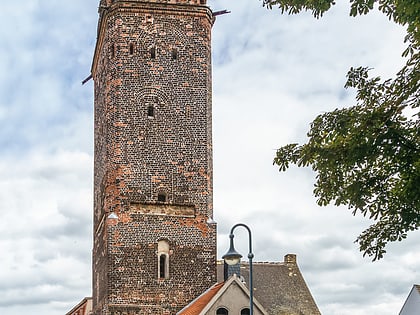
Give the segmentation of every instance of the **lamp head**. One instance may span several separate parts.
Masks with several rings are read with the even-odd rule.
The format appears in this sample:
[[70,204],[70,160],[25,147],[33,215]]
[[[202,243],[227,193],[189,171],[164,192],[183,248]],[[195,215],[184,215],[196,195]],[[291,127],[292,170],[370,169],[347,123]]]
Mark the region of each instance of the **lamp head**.
[[241,258],[242,258],[242,255],[236,251],[234,247],[233,240],[234,235],[232,234],[229,235],[230,239],[230,247],[227,253],[225,253],[222,257],[227,264],[230,265],[235,265],[239,263]]

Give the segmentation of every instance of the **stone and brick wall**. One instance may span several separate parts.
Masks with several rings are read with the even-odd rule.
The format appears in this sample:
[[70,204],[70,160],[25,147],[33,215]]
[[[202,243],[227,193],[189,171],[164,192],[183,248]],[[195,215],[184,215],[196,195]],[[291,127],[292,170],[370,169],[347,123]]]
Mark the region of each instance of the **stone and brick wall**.
[[[95,87],[95,140],[94,197],[93,300],[94,314],[173,314],[213,284],[216,280],[216,226],[206,221],[213,216],[212,203],[211,54],[210,38],[213,16],[203,0],[135,1],[104,1],[100,4],[97,42],[92,70]],[[169,278],[159,279],[157,248],[159,240],[166,240],[170,246],[169,259]],[[113,212],[119,219],[109,219],[108,215]]]

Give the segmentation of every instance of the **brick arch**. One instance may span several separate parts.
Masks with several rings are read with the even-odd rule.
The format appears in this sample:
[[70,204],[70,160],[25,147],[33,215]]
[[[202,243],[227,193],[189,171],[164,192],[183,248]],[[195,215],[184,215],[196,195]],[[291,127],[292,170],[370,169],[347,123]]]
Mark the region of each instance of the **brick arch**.
[[172,246],[171,242],[169,238],[165,236],[160,236],[156,238],[156,243],[161,242],[159,241],[164,241],[168,243],[170,247],[171,246]]
[[151,47],[156,47],[162,54],[162,49],[165,54],[170,55],[173,48],[177,48],[179,51],[183,51],[188,46],[189,40],[188,36],[186,34],[188,31],[185,26],[179,22],[179,19],[175,19],[158,22],[146,23],[139,34],[136,45],[147,54]]
[[170,105],[170,98],[168,94],[163,89],[152,87],[144,87],[137,91],[135,98],[136,98],[137,105],[138,104],[154,104],[160,107],[161,106],[166,106]]

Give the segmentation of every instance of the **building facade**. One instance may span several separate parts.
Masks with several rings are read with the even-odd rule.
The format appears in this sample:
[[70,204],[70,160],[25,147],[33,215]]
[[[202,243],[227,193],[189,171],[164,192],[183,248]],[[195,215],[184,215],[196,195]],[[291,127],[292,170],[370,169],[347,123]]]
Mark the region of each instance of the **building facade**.
[[[250,315],[250,294],[248,289],[237,275],[233,274],[229,279],[214,285],[192,302],[180,311],[177,315]],[[253,298],[253,314],[258,315],[269,315],[256,298]]]
[[[297,262],[297,256],[294,254],[286,254],[282,262],[253,262],[253,284],[254,296],[262,305],[269,315],[321,315],[317,305],[301,272]],[[249,290],[249,264],[243,261],[237,270],[226,270],[224,264],[218,264],[218,282],[226,281],[226,277],[229,277],[231,272],[235,272],[244,282]],[[236,313],[229,312],[227,315],[231,315]]]
[[401,310],[398,315],[416,315],[420,314],[420,285],[413,285],[413,286]]
[[213,222],[212,187],[211,58],[211,30],[214,16],[204,0],[100,0],[97,41],[92,68],[95,102],[94,219],[93,272],[93,314],[174,314],[216,282],[216,226]]
[[67,311],[66,315],[91,315],[92,313],[92,298],[90,297],[85,297],[81,302],[74,307],[68,312]]

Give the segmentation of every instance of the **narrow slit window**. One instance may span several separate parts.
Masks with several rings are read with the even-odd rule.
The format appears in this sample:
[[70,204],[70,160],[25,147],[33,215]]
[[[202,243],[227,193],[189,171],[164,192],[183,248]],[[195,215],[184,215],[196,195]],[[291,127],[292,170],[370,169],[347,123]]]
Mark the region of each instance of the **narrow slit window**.
[[169,277],[169,264],[170,246],[168,241],[166,240],[159,240],[157,246],[157,260],[158,258],[157,264],[158,262],[157,271],[157,276],[159,280],[168,279]]
[[153,118],[155,115],[155,111],[154,106],[150,105],[149,107],[148,105],[147,111],[147,115],[149,118]]
[[130,43],[129,50],[130,55],[133,55],[134,53],[134,44],[132,43]]
[[178,52],[176,48],[172,48],[172,60],[177,60],[178,58]]
[[159,278],[163,279],[167,278],[166,275],[166,256],[165,254],[161,254],[159,257]]
[[156,57],[156,49],[157,48],[154,47],[150,48],[150,55],[151,59],[155,59]]
[[111,58],[114,58],[115,56],[115,51],[116,49],[115,44],[112,44],[111,47],[110,51],[111,49]]

